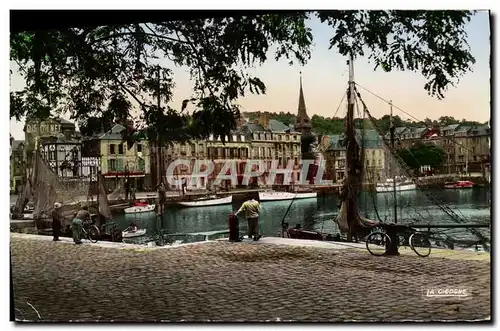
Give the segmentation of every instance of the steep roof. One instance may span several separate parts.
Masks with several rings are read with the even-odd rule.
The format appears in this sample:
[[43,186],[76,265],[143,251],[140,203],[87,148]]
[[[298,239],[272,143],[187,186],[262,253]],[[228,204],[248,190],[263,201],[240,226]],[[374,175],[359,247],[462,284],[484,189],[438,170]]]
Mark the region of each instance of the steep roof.
[[476,136],[487,136],[491,135],[491,128],[487,125],[479,125],[481,126],[477,126],[470,128],[469,133],[469,135]]
[[119,124],[115,124],[109,131],[99,136],[98,139],[103,140],[122,140],[123,138],[121,134],[125,128],[125,127]]
[[241,127],[243,131],[247,131],[251,133],[256,132],[260,132],[265,131],[264,127],[262,125],[255,123],[246,123],[241,126]]
[[[408,128],[406,127],[396,127],[395,126],[394,131],[396,137],[400,137],[404,132],[408,130]],[[390,132],[387,132],[384,137],[386,139],[390,139]]]
[[461,125],[459,124],[450,124],[452,125],[448,125],[442,128],[442,131],[447,131],[451,130],[454,131]]
[[273,119],[270,119],[268,125],[268,129],[275,132],[290,132],[294,131],[293,128],[283,123]]
[[417,133],[423,133],[426,129],[427,131],[427,127],[419,127],[415,128],[412,128],[412,132]]
[[[364,149],[382,149],[384,146],[383,140],[382,140],[377,131],[372,129],[373,130],[364,130]],[[359,129],[356,129],[356,141],[361,145],[363,141],[363,131]],[[339,136],[339,140],[342,142],[346,134],[342,134],[337,136]],[[345,149],[345,147],[335,148],[338,149]],[[332,142],[331,145],[327,150],[331,150]],[[339,146],[343,146],[341,142]],[[332,137],[334,136],[329,136]]]
[[342,140],[341,135],[329,135],[328,138],[329,136],[330,145],[325,149],[328,151],[340,150],[344,150],[345,149],[342,145]]

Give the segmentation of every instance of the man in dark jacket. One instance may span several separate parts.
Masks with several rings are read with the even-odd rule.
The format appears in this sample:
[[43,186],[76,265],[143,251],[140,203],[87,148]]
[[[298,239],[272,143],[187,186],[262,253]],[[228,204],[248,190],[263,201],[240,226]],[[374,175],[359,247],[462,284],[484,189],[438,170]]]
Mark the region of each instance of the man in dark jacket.
[[60,241],[59,236],[61,232],[62,221],[62,217],[60,209],[61,208],[61,204],[57,202],[56,202],[52,211],[52,218],[53,222],[52,223],[53,237],[53,241]]

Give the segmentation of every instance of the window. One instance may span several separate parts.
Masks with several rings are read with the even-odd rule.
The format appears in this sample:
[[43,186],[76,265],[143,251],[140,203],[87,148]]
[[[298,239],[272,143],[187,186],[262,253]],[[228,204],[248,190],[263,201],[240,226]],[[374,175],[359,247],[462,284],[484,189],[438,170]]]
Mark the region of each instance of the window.
[[117,171],[117,160],[115,159],[109,159],[108,161],[108,165],[109,171]]
[[54,150],[50,150],[48,154],[48,157],[49,161],[56,160],[56,151]]
[[116,154],[115,145],[116,144],[109,144],[109,154],[113,155]]
[[121,158],[117,160],[117,170],[119,171],[123,171],[124,169],[124,160]]
[[142,144],[137,144],[137,152],[142,153],[142,148],[143,148]]
[[72,150],[72,159],[74,160],[78,160],[78,153],[79,155],[78,151],[79,152],[77,148],[75,146]]
[[118,147],[118,153],[119,155],[123,155],[124,153],[124,146],[123,144],[119,144]]
[[383,160],[379,159],[376,161],[378,162],[378,166],[381,166],[382,165],[382,161]]
[[141,171],[145,171],[145,160],[141,158],[139,158],[139,170]]

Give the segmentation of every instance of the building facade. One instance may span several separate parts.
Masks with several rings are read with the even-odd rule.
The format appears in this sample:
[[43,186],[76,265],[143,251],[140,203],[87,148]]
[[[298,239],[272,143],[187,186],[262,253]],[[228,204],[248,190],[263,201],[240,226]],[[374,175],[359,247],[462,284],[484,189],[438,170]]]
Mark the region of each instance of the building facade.
[[[293,173],[291,179],[292,184],[296,182],[300,179],[301,143],[301,133],[294,130],[293,128],[275,120],[270,119],[264,114],[258,119],[252,122],[248,122],[242,125],[242,130],[246,135],[249,142],[250,140],[250,158],[257,160],[262,160],[267,169],[271,169],[274,159],[278,169],[285,169],[289,165],[289,161],[293,163]],[[269,180],[271,179],[269,171],[265,171],[258,179],[258,184],[271,186],[275,184],[279,185],[284,183],[284,174],[277,174],[273,183]]]
[[10,141],[10,193],[18,194],[24,184],[24,180],[26,173],[26,167],[24,153],[25,155],[25,142],[22,140],[14,140],[13,137]]
[[28,167],[31,167],[31,160],[35,146],[42,138],[47,138],[54,137],[62,133],[64,136],[73,138],[76,134],[76,127],[74,123],[64,119],[56,117],[52,117],[42,121],[37,119],[28,119],[24,127],[26,148],[25,149],[25,156]]
[[138,190],[142,190],[151,186],[151,178],[150,151],[148,141],[144,140],[137,141],[131,147],[123,140],[122,133],[126,128],[119,124],[115,124],[110,131],[103,134],[98,137],[99,145],[101,172],[104,178],[105,187],[109,189],[114,189],[118,185],[119,181],[128,178],[133,179],[134,185]]
[[[364,171],[365,179],[370,182],[377,182],[382,180],[387,176],[386,171],[387,158],[391,157],[385,152],[384,143],[375,130],[366,130],[362,131],[358,129],[356,131],[356,138],[361,147],[363,143],[365,150],[365,160]],[[344,138],[344,134],[340,135],[326,135],[321,137],[320,142],[320,150],[324,157],[326,162],[325,166],[326,178],[340,184],[345,177],[346,167],[346,149],[343,144]]]

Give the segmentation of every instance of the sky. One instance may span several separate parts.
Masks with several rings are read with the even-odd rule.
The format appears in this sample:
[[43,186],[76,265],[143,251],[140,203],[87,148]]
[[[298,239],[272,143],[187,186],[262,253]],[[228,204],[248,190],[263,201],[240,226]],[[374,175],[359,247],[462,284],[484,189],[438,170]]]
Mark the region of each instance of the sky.
[[[411,118],[394,107],[394,114],[400,116],[404,119],[421,120],[425,118],[437,119],[441,116],[452,116],[459,119],[463,118],[484,122],[490,120],[490,32],[488,12],[478,12],[467,25],[468,40],[472,54],[476,61],[473,67],[473,72],[469,72],[462,78],[457,87],[450,87],[442,101],[432,97],[424,90],[425,78],[418,72],[395,72],[386,73],[379,69],[373,71],[374,65],[369,63],[366,57],[355,60],[354,67],[355,82],[387,100],[392,100],[393,104],[411,115]],[[265,64],[255,69],[251,69],[251,73],[262,79],[267,87],[266,95],[249,95],[238,100],[242,111],[298,112],[299,72],[302,72],[303,86],[308,116],[316,114],[327,117],[345,115],[345,101],[336,113],[346,88],[348,79],[347,59],[328,47],[332,32],[330,27],[313,18],[309,23],[313,33],[314,41],[311,58],[305,66],[296,65],[290,66],[285,59],[277,62],[271,55]],[[172,102],[173,108],[180,108],[182,100],[190,98],[192,91],[192,85],[186,68],[173,68],[176,85]],[[360,88],[361,95],[373,116],[379,117],[389,113],[389,105]],[[15,139],[24,139],[23,123],[10,120],[10,132]],[[21,90],[25,83],[20,75],[15,74],[11,76],[11,90]]]

